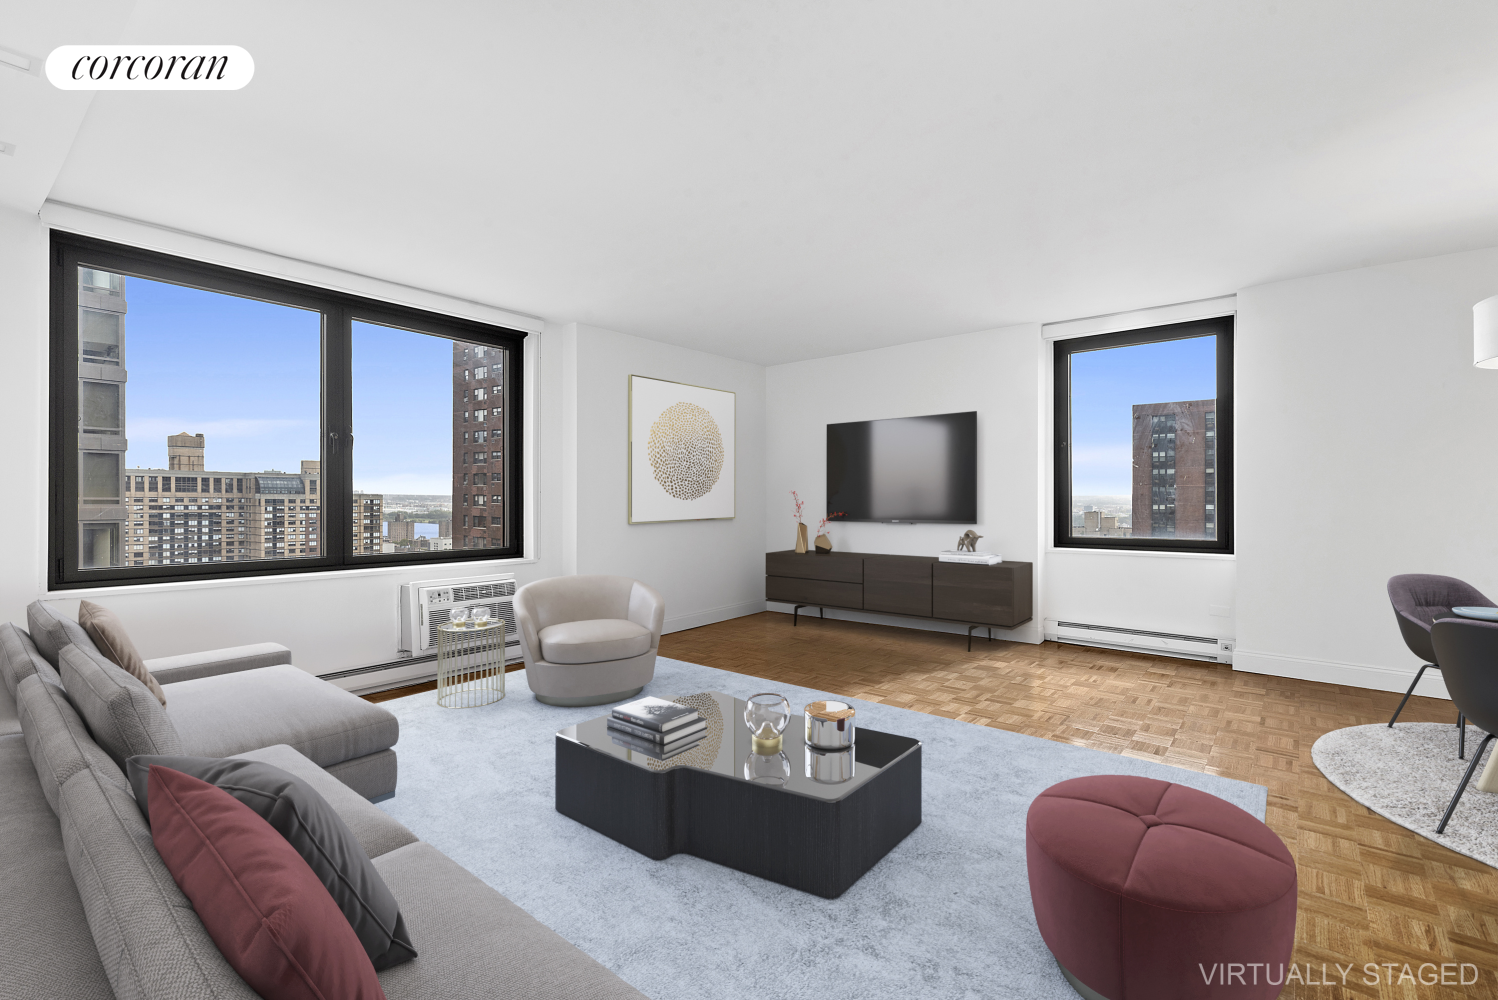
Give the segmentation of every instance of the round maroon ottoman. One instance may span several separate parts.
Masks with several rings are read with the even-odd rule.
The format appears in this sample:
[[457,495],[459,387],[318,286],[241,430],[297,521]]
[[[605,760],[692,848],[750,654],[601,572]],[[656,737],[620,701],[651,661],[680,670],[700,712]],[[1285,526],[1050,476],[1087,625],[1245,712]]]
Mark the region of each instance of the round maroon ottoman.
[[1191,788],[1154,779],[1112,775],[1071,779],[1050,787],[1032,802],[1026,824],[1027,865],[1033,906],[1042,937],[1074,988],[1090,1000],[1163,1000],[1229,997],[1245,1000],[1276,997],[1284,984],[1294,939],[1298,882],[1293,859],[1280,839],[1263,823],[1231,803]]

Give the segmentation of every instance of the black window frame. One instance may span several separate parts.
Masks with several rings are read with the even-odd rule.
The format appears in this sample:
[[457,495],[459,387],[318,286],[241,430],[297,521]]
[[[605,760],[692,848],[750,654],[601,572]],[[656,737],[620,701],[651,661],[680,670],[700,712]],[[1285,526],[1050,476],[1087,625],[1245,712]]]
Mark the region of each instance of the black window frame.
[[[1233,355],[1234,317],[1230,315],[1112,333],[1057,340],[1054,344],[1054,505],[1053,544],[1054,548],[1234,554]],[[1203,337],[1217,336],[1216,369],[1217,392],[1215,414],[1215,539],[1182,539],[1162,537],[1072,537],[1070,437],[1071,397],[1071,357],[1077,353]]]
[[[524,361],[526,332],[52,229],[50,236],[50,308],[48,588],[55,591],[172,582],[292,575],[356,569],[524,558],[525,531],[524,430]],[[78,267],[87,267],[318,311],[322,314],[320,430],[320,529],[324,554],[294,559],[81,569],[78,564]],[[356,553],[353,535],[352,325],[356,320],[508,351],[503,421],[505,482],[509,528],[506,546],[403,554]],[[452,511],[455,523],[461,512],[456,493]]]

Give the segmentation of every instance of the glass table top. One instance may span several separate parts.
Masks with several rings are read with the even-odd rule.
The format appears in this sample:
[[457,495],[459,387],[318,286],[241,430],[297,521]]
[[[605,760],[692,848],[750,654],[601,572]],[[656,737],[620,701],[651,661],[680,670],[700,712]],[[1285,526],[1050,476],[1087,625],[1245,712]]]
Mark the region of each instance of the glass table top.
[[1472,619],[1493,622],[1498,622],[1498,608],[1478,606],[1464,606],[1462,607],[1453,607],[1452,612],[1456,615]]
[[686,767],[825,800],[837,800],[857,789],[921,745],[916,739],[856,727],[854,746],[845,751],[819,751],[805,745],[803,706],[792,705],[792,717],[783,734],[781,752],[772,756],[753,753],[751,734],[742,717],[747,703],[730,695],[711,691],[668,699],[697,709],[708,723],[703,737],[689,748],[662,760],[636,749],[607,726],[608,715],[563,728],[557,735],[647,770],[660,772]]

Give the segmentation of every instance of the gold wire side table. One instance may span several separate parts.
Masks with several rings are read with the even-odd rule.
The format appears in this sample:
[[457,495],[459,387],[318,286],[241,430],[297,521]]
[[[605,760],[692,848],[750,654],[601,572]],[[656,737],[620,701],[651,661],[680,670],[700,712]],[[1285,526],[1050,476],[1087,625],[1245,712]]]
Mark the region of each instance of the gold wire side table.
[[438,627],[437,672],[438,706],[450,708],[478,707],[498,702],[505,697],[505,624],[501,619],[485,627],[444,625]]

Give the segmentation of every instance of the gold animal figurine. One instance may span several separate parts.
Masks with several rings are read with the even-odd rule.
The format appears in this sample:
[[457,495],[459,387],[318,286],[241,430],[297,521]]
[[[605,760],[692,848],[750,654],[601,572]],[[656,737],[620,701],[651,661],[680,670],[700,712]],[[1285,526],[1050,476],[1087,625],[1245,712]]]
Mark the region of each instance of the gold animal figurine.
[[959,539],[957,547],[958,551],[975,552],[975,543],[983,537],[971,530],[967,530]]

